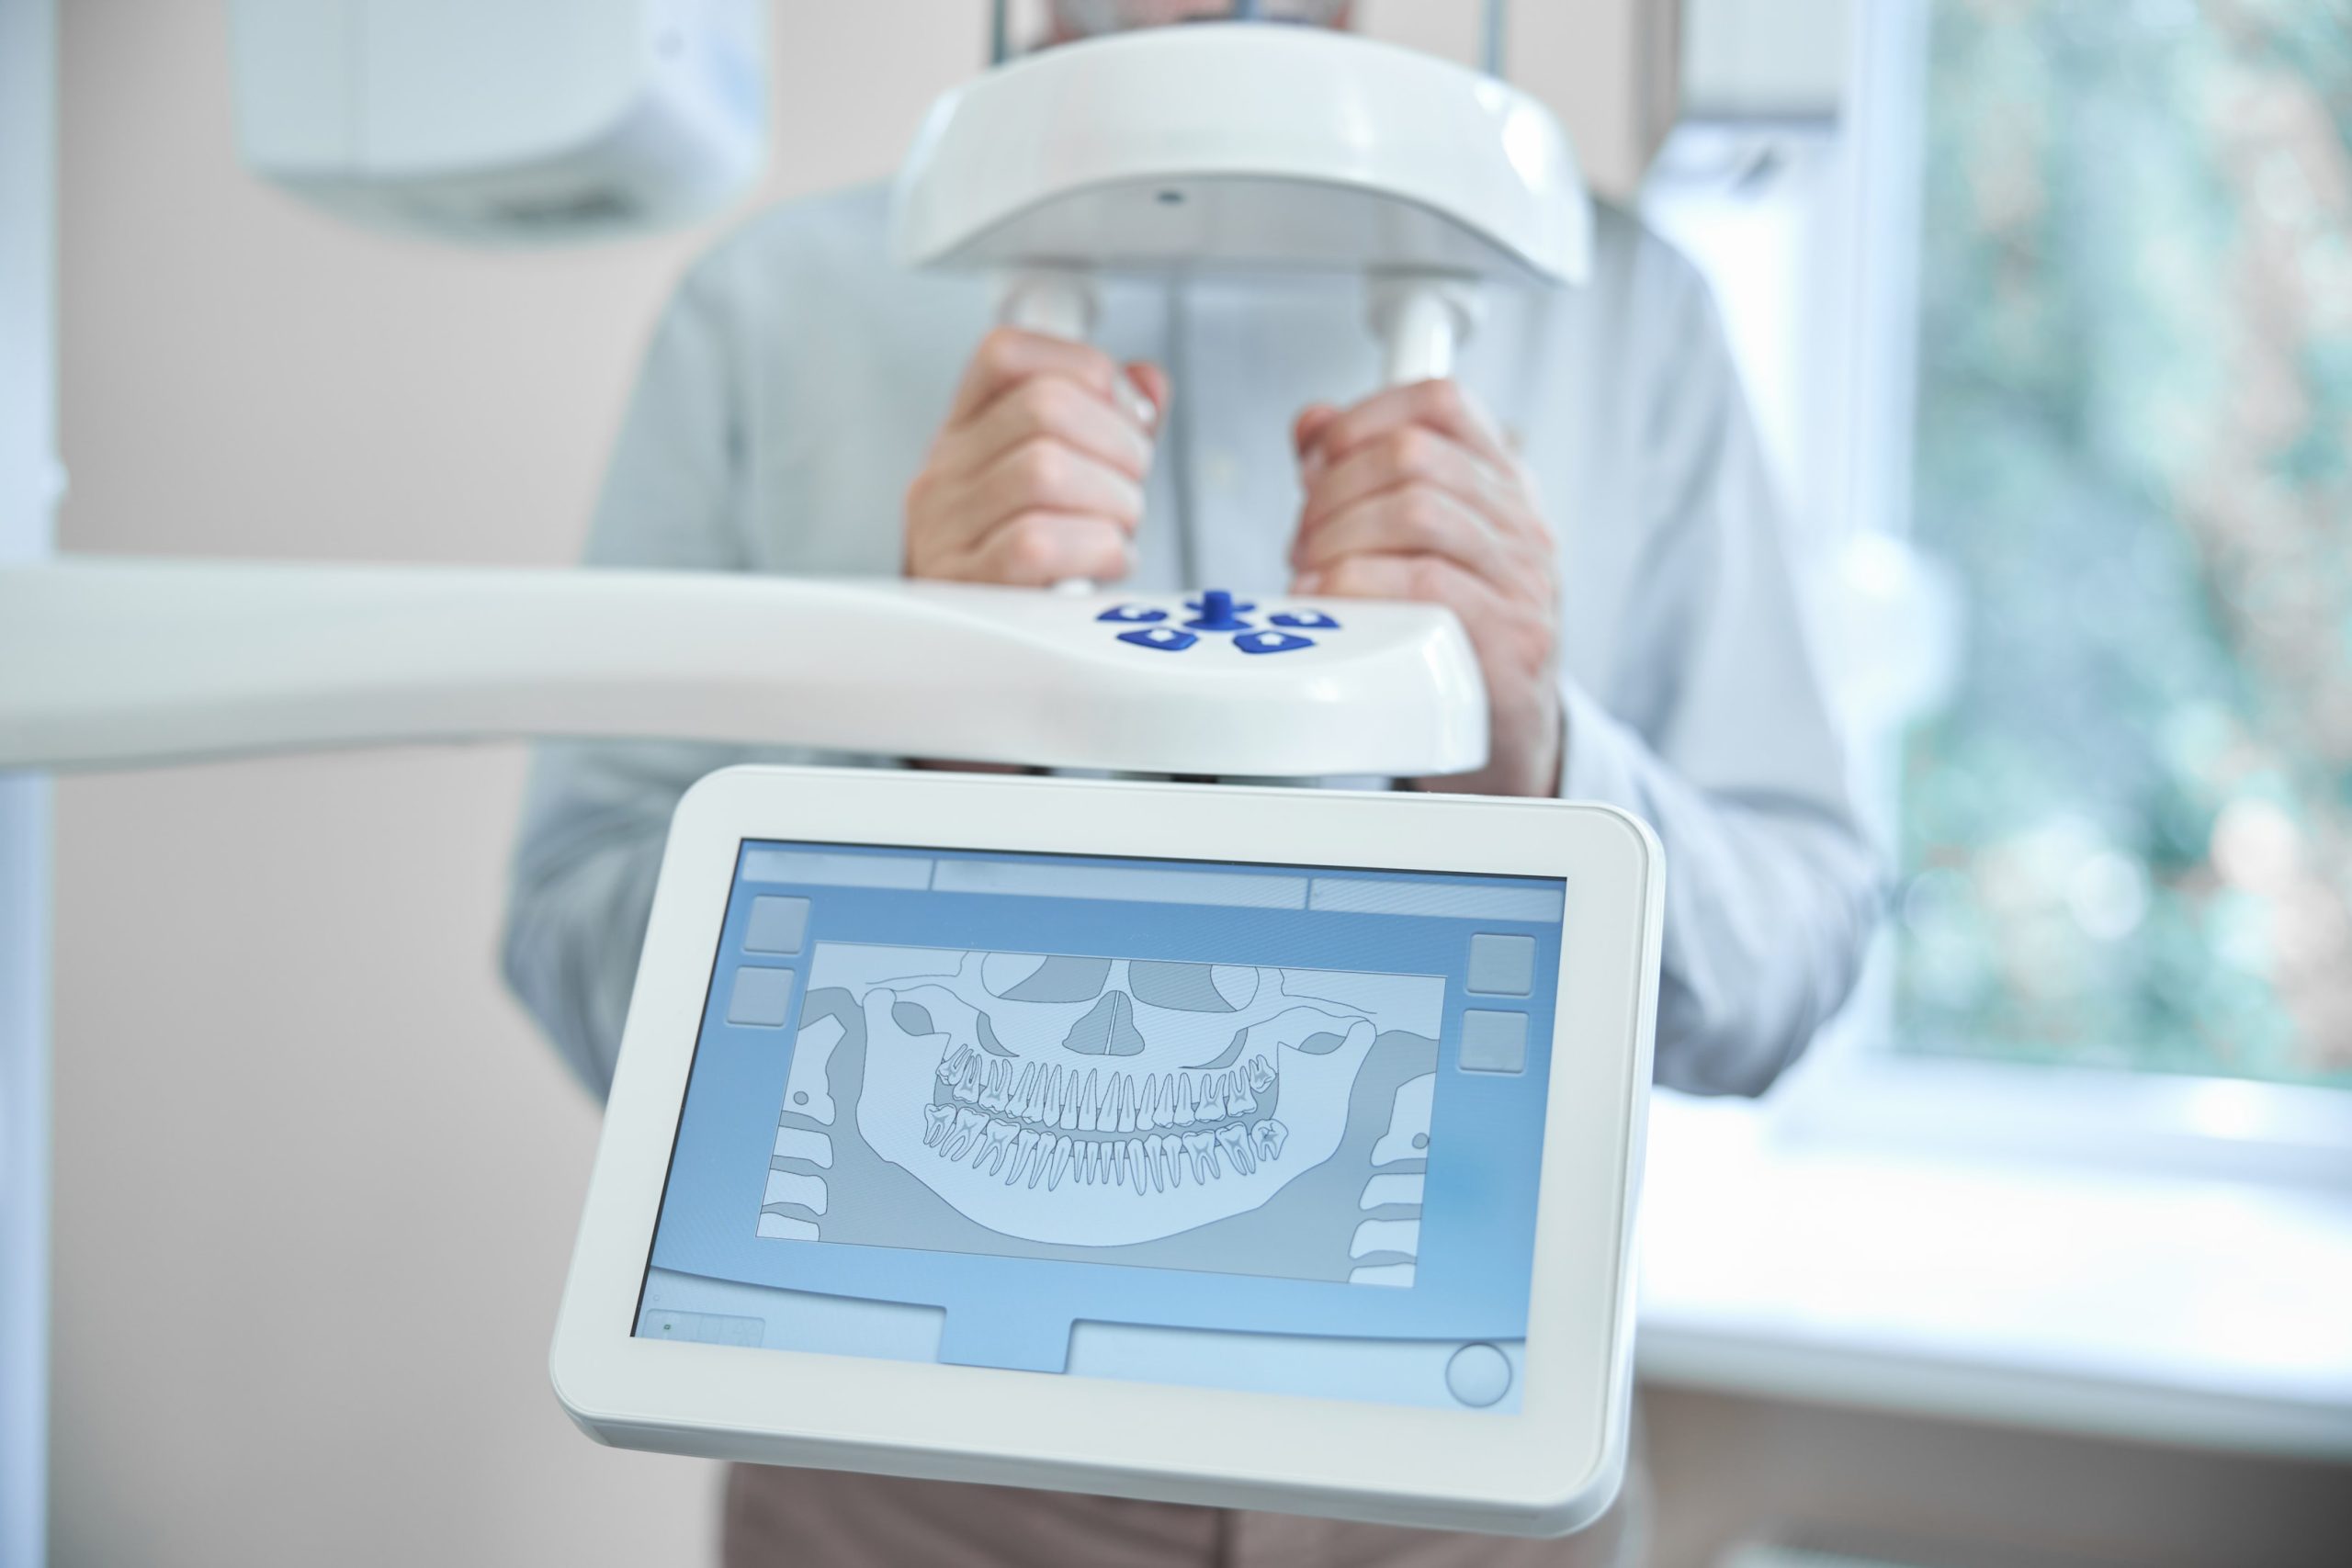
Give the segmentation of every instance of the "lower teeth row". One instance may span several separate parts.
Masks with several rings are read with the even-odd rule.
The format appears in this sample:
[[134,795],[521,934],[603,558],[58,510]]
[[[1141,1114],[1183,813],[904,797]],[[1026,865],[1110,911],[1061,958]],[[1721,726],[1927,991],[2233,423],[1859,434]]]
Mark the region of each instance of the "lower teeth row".
[[1215,1130],[1107,1140],[1072,1139],[954,1106],[925,1105],[925,1144],[951,1162],[967,1164],[981,1173],[1001,1176],[1004,1184],[1057,1189],[1066,1178],[1077,1185],[1129,1186],[1138,1194],[1180,1188],[1188,1178],[1197,1185],[1222,1179],[1227,1165],[1240,1177],[1279,1158],[1288,1129],[1272,1116],[1247,1125],[1236,1122]]

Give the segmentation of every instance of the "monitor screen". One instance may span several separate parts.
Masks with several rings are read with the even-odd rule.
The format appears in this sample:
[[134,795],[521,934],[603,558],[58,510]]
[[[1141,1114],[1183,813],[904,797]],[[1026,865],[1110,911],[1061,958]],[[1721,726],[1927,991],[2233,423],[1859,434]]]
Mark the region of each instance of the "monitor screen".
[[636,1324],[646,1337],[1458,1408],[1514,1411],[1521,1381],[1565,884],[1559,879],[749,840],[740,850]]

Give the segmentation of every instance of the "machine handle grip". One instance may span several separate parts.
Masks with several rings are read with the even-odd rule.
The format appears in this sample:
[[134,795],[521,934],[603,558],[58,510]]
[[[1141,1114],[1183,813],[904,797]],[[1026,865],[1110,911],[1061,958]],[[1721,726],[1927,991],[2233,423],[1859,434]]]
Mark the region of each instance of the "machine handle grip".
[[1006,276],[999,302],[999,320],[1002,324],[1080,342],[1090,340],[1099,316],[1099,299],[1091,275],[1076,268],[1025,268]]
[[1474,280],[1440,275],[1401,275],[1371,280],[1367,293],[1370,326],[1382,344],[1384,384],[1393,387],[1453,376],[1459,349],[1482,315],[1483,301]]

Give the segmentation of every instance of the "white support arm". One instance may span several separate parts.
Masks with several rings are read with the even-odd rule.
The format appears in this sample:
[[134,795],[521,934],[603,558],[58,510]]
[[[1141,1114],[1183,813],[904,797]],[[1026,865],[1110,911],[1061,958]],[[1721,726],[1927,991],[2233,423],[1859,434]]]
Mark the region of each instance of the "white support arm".
[[213,755],[412,741],[536,736],[686,739],[1077,768],[1233,775],[1419,774],[1468,770],[1486,759],[1485,695],[1465,637],[1450,613],[1417,604],[1351,604],[1345,631],[1276,658],[1249,656],[1220,637],[1180,656],[1134,645],[1096,617],[1119,598],[954,585],[691,572],[311,565],[90,558],[0,570],[0,768],[128,766]]

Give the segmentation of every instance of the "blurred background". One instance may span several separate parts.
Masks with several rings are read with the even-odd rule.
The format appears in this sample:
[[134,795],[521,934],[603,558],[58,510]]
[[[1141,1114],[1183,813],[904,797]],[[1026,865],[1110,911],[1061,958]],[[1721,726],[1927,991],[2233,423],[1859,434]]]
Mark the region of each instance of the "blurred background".
[[[1895,911],[1860,997],[1796,1073],[1761,1104],[1661,1103],[1648,1178],[1642,1359],[1662,1563],[2343,1563],[2352,1540],[2352,18],[2337,0],[1883,0],[1744,7],[1728,0],[1517,0],[1506,63],[1565,120],[1596,186],[1643,210],[1709,274],[1788,496],[1821,643],[1859,739],[1856,777],[1897,872]],[[525,753],[503,746],[405,750],[61,780],[55,787],[52,1557],[70,1564],[707,1561],[718,1472],[699,1462],[600,1450],[571,1430],[546,1385],[546,1350],[597,1115],[497,982],[492,955]],[[773,149],[759,189],[719,219],[663,235],[555,250],[459,250],[339,223],[254,180],[235,157],[224,4],[77,0],[58,9],[62,549],[553,565],[572,558],[652,314],[687,259],[758,204],[888,174],[932,97],[985,62],[987,17],[978,0],[783,0],[772,13]],[[1369,31],[1467,61],[1479,47],[1476,0],[1366,0]]]
[[1946,700],[1911,739],[1904,773],[1902,1034],[1922,1050],[2327,1086],[2352,1087],[2352,36],[2335,6],[2176,4],[1936,6],[1925,85],[1916,537],[1952,567],[1973,606],[1970,651]]

